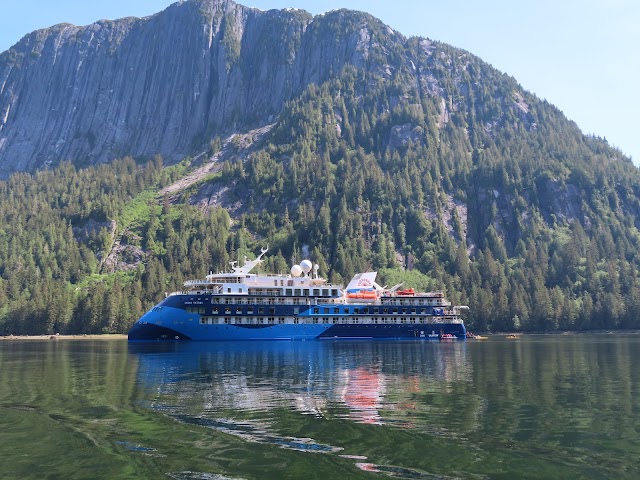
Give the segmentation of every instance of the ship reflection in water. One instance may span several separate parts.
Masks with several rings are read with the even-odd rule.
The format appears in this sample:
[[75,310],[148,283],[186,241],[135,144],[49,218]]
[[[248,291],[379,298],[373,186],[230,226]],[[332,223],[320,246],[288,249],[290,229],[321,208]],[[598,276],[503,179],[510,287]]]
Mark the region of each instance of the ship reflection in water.
[[[312,342],[223,343],[197,342],[166,344],[130,344],[130,354],[138,357],[138,378],[147,407],[163,411],[183,421],[200,424],[259,441],[265,437],[265,422],[270,422],[275,411],[297,412],[327,419],[347,419],[358,423],[398,425],[404,428],[435,429],[430,413],[442,415],[442,403],[433,399],[445,395],[452,385],[470,383],[472,366],[466,360],[466,344],[462,342],[444,343],[383,341],[375,342],[316,341]],[[297,445],[301,449],[332,449],[326,446]],[[232,423],[230,418],[243,417],[243,423]]]

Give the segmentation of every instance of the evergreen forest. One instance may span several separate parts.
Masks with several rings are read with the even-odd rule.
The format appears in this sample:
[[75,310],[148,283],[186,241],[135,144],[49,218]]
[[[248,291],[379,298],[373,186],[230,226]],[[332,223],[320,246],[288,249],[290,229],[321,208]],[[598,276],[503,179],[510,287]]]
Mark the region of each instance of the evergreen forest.
[[[261,247],[270,246],[262,270],[286,273],[292,264],[308,257],[320,265],[320,275],[345,285],[355,272],[376,270],[381,285],[400,283],[421,290],[444,290],[453,303],[471,306],[466,325],[475,332],[640,329],[640,174],[632,161],[601,138],[585,135],[553,105],[523,90],[513,78],[503,75],[469,53],[436,43],[426,48],[421,39],[410,39],[404,44],[390,42],[391,71],[347,66],[320,85],[312,83],[287,104],[262,136],[212,134],[206,153],[166,166],[161,158],[143,159],[124,158],[85,169],[70,161],[33,173],[17,173],[0,183],[0,334],[124,333],[138,317],[185,280],[228,269],[230,261],[254,257]],[[207,175],[170,194],[163,190],[209,162],[216,164]],[[412,68],[427,71],[432,82],[413,82]]]

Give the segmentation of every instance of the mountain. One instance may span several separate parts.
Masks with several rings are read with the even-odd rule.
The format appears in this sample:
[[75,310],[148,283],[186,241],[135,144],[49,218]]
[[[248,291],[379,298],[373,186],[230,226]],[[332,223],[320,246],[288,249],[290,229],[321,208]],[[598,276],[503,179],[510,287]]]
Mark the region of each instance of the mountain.
[[407,38],[365,13],[341,10],[314,17],[300,10],[260,11],[222,0],[195,0],[178,3],[149,18],[98,22],[86,27],[61,25],[31,33],[0,57],[0,174],[9,178],[0,185],[0,332],[121,331],[168,290],[178,288],[185,277],[196,277],[269,244],[273,253],[266,267],[284,272],[291,261],[311,254],[325,276],[339,282],[364,269],[377,269],[389,285],[407,279],[406,287],[446,288],[449,298],[473,307],[469,323],[476,330],[530,330],[632,328],[640,327],[640,175],[629,159],[598,137],[586,136],[553,105],[522,89],[518,82],[468,52],[424,38]]
[[364,66],[369,55],[384,55],[382,45],[370,39],[373,30],[383,32],[378,42],[390,37],[397,43],[404,40],[368,15],[342,12],[314,19],[306,12],[294,10],[264,12],[223,0],[198,0],[173,4],[161,13],[142,19],[128,18],[112,21],[103,21],[84,27],[63,24],[31,33],[0,57],[0,174],[5,177],[15,171],[31,171],[66,160],[83,165],[97,164],[127,155],[147,158],[159,153],[169,160],[181,159],[206,143],[213,135],[263,125],[277,117],[285,103],[311,83],[321,83],[348,64]]

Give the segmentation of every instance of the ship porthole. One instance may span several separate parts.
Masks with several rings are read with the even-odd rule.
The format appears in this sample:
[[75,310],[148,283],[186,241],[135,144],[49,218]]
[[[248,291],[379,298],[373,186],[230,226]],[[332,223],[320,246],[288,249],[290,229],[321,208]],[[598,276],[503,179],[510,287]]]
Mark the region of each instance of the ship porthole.
[[176,335],[175,338],[177,341],[179,338],[179,336]]

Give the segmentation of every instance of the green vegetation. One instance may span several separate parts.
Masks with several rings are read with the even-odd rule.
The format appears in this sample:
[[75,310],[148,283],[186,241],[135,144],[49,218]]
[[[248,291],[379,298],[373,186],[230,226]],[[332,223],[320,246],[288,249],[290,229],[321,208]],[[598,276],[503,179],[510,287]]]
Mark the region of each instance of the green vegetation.
[[[267,243],[273,255],[263,267],[283,272],[308,253],[331,281],[346,282],[356,271],[380,270],[382,283],[398,283],[402,269],[411,270],[405,286],[423,289],[444,289],[454,302],[471,305],[470,327],[475,330],[580,330],[640,328],[640,174],[631,162],[604,140],[584,135],[555,108],[522,90],[517,83],[466,52],[417,39],[401,40],[373,22],[370,33],[382,43],[371,42],[368,68],[345,67],[329,81],[312,85],[288,103],[266,142],[252,148],[247,158],[228,158],[219,171],[196,182],[173,199],[160,194],[161,189],[191,171],[190,159],[165,169],[159,157],[141,166],[130,158],[80,171],[68,164],[32,175],[16,174],[0,186],[0,333],[65,333],[124,332],[140,314],[185,280],[227,268],[229,260],[252,255]],[[193,201],[213,186],[224,186],[235,209],[197,207]],[[212,137],[211,154],[221,149],[220,137]]]

